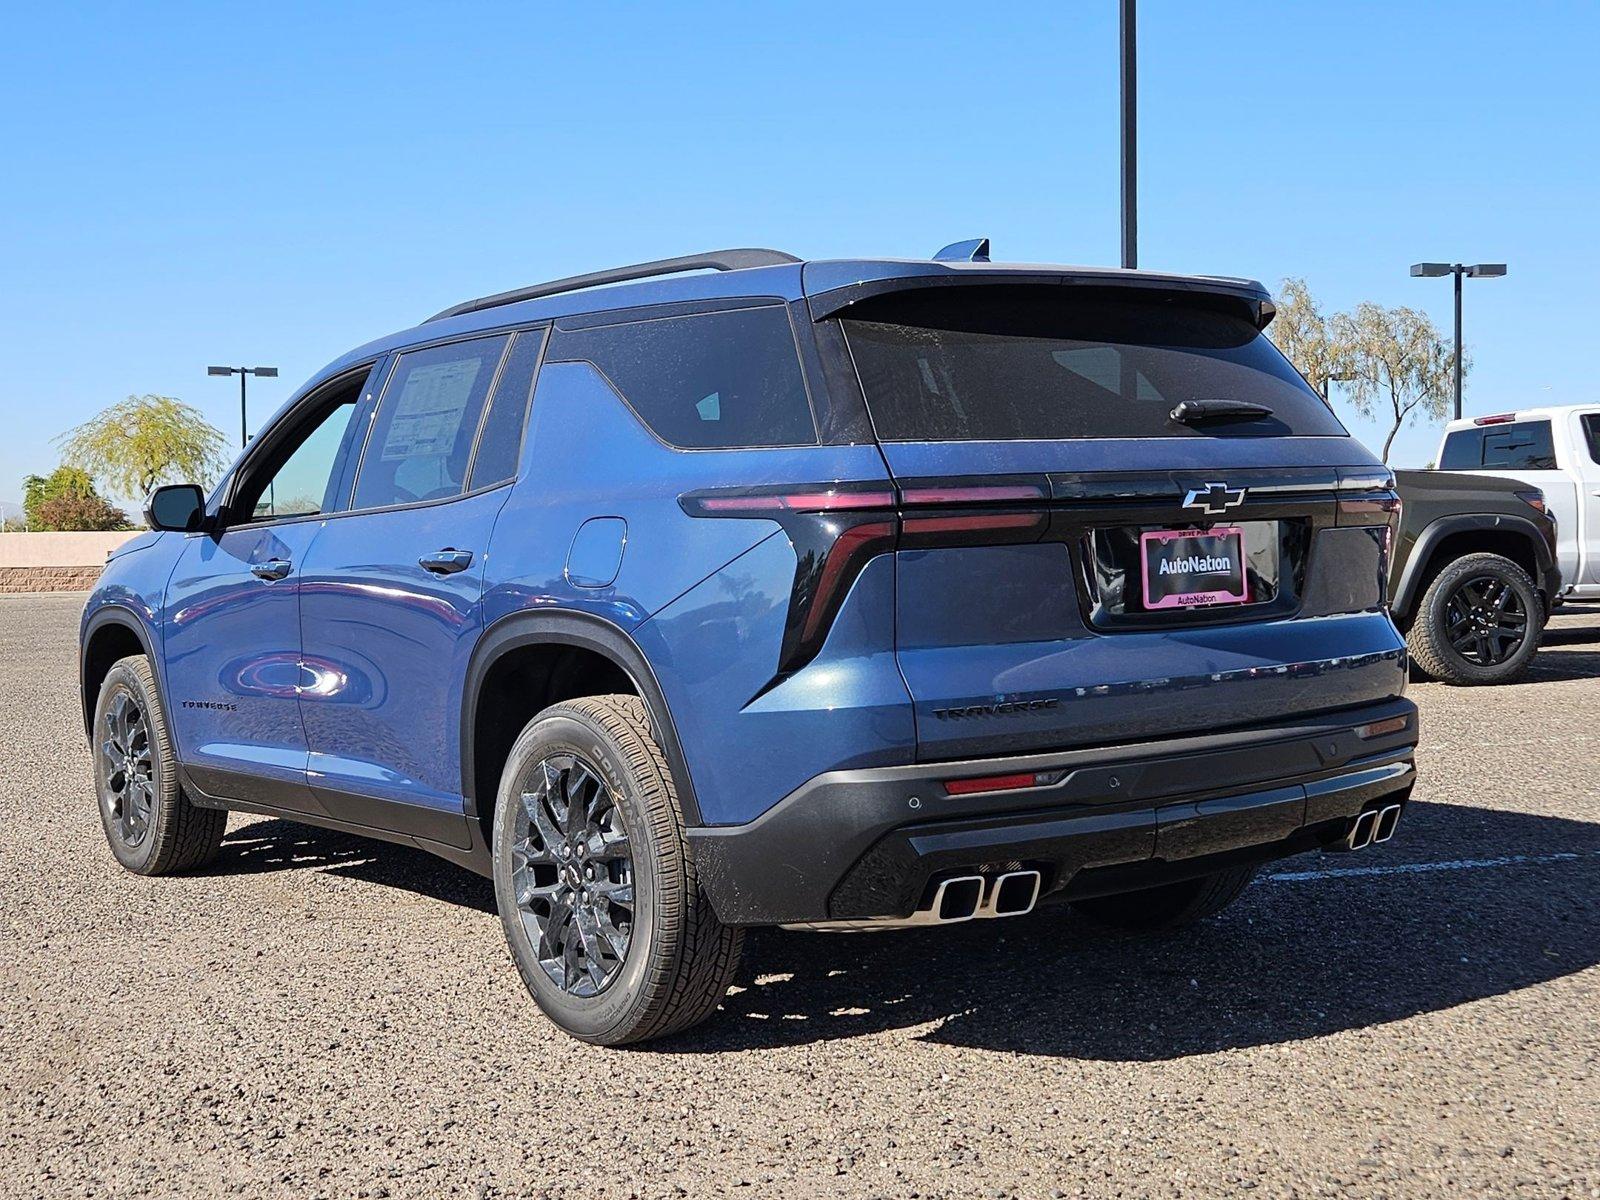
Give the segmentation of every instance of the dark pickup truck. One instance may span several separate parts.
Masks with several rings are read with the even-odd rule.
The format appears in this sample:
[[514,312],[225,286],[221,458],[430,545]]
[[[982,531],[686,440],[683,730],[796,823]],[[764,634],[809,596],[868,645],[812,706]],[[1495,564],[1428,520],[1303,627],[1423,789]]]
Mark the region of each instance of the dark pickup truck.
[[1406,470],[1395,472],[1404,508],[1389,583],[1393,620],[1406,637],[1414,665],[1427,675],[1451,684],[1492,684],[1509,682],[1520,676],[1531,662],[1561,583],[1556,556],[1556,526],[1540,490],[1512,480],[1455,472]]

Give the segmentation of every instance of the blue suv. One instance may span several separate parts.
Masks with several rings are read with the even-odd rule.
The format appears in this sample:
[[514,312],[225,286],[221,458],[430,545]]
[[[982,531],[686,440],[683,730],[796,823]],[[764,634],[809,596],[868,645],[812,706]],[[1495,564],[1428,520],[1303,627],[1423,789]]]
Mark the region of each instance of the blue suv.
[[1212,914],[1239,894],[1260,862],[1312,849],[1359,849],[1392,836],[1412,786],[1417,719],[1384,589],[1398,504],[1391,475],[1348,432],[1262,333],[1275,310],[1250,280],[991,262],[981,241],[920,261],[808,261],[765,249],[728,251],[601,272],[471,301],[349,353],[314,376],[263,429],[209,497],[188,484],[158,488],[145,507],[152,531],[115,554],[82,615],[80,684],[105,832],[122,865],[145,875],[199,868],[217,855],[228,810],[263,813],[417,846],[490,877],[517,967],[542,1010],[574,1036],[608,1045],[670,1034],[712,1014],[737,970],[744,928],[767,925],[874,929],[1015,916],[1056,900],[1111,926],[1165,928]]

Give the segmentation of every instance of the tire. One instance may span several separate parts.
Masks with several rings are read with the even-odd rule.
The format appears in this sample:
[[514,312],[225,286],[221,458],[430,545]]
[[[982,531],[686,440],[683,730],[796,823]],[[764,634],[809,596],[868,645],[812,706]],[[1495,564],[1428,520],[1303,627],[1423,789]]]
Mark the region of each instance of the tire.
[[227,811],[196,807],[182,793],[178,779],[178,765],[165,710],[150,662],[142,655],[126,657],[114,663],[101,685],[95,708],[92,743],[97,801],[106,838],[115,857],[131,873],[150,876],[170,874],[202,867],[216,858],[226,827]]
[[1182,928],[1216,914],[1233,902],[1248,886],[1256,871],[1255,865],[1229,868],[1196,878],[1127,893],[1084,899],[1072,902],[1075,909],[1098,924],[1119,929],[1145,931]]
[[[1426,676],[1452,685],[1487,685],[1511,682],[1525,673],[1536,651],[1545,622],[1545,608],[1533,582],[1521,566],[1497,554],[1473,553],[1447,563],[1433,578],[1424,593],[1406,640],[1413,662]],[[1463,638],[1470,639],[1464,651],[1460,644]]]
[[[725,994],[739,966],[744,932],[721,924],[698,884],[695,866],[687,850],[675,780],[650,726],[647,709],[636,695],[611,695],[576,699],[547,708],[528,724],[512,747],[499,788],[494,826],[493,877],[499,914],[517,968],[536,1003],[557,1026],[580,1040],[609,1046],[637,1042],[678,1033],[710,1017]],[[589,824],[579,829],[567,819],[576,811]],[[570,796],[582,798],[582,806],[565,803]]]

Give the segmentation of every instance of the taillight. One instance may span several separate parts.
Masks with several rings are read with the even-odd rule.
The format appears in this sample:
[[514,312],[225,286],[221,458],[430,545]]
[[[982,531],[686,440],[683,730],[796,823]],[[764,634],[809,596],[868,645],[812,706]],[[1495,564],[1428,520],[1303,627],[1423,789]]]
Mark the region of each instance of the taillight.
[[690,516],[773,520],[782,526],[795,548],[797,563],[778,671],[779,676],[797,670],[816,655],[849,589],[867,562],[900,546],[915,548],[1036,540],[1048,527],[1049,484],[1021,479],[970,482],[958,479],[911,483],[899,491],[883,483],[845,482],[799,486],[707,490],[680,495],[679,504]]
[[1396,491],[1339,497],[1337,522],[1340,526],[1355,525],[1398,525],[1404,503]]
[[1545,494],[1539,488],[1516,492],[1517,497],[1542,514],[1549,515]]
[[1003,484],[997,485],[949,486],[913,486],[902,489],[900,496],[902,504],[911,507],[931,505],[979,505],[1010,502],[1042,501],[1048,498],[1044,488],[1035,484]]
[[893,509],[895,500],[893,492],[885,488],[840,485],[832,488],[796,490],[751,490],[691,493],[680,497],[680,505],[689,515],[714,516],[776,517],[786,513],[811,513],[853,511],[868,509]]

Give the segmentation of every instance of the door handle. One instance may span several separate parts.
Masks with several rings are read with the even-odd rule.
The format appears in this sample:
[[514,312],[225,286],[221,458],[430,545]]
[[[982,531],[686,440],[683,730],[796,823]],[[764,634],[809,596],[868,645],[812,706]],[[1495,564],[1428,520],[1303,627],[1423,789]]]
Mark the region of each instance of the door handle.
[[419,559],[419,565],[430,572],[440,575],[450,575],[464,570],[472,563],[473,553],[469,550],[458,550],[449,547],[423,556]]
[[251,565],[250,569],[252,574],[261,579],[269,581],[276,581],[286,577],[293,567],[289,561],[281,559],[273,559]]

